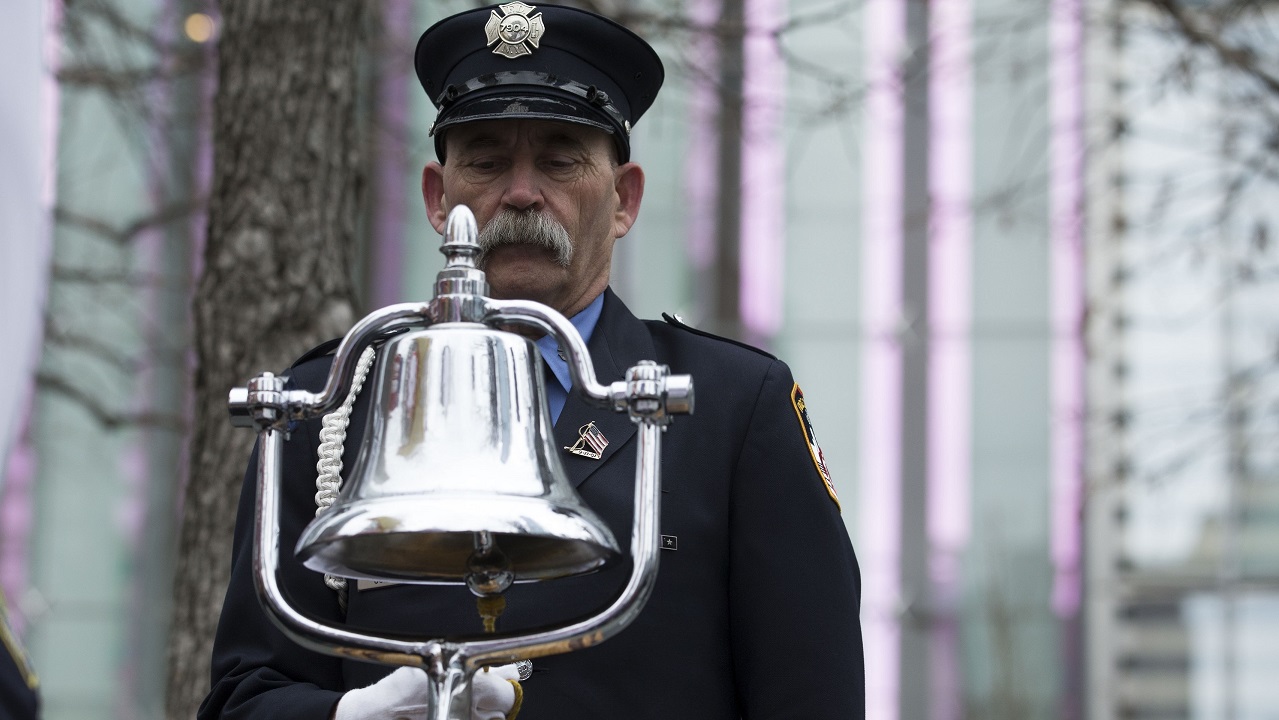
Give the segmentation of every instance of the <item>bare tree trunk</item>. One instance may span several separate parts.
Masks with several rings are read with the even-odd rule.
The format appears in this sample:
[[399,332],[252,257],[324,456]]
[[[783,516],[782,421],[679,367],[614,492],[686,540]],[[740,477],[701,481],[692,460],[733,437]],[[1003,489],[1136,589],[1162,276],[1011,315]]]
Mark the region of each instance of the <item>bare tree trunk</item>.
[[214,108],[214,174],[204,266],[193,304],[196,355],[194,432],[175,584],[166,714],[174,720],[191,718],[208,689],[211,644],[227,581],[232,531],[240,486],[253,435],[229,426],[226,407],[228,389],[265,370],[278,371],[316,342],[345,333],[353,320],[356,305],[351,274],[357,228],[363,210],[367,172],[357,130],[357,66],[371,5],[361,0],[282,2],[267,0],[229,0],[223,3],[224,21],[219,50],[219,87]]

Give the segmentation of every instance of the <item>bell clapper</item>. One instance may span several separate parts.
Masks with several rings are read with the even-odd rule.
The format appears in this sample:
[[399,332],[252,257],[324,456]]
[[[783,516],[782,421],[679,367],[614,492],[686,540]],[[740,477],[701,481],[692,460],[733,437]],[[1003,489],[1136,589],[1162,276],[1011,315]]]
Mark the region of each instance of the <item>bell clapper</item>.
[[468,560],[468,573],[465,579],[468,588],[477,598],[477,608],[484,625],[485,633],[495,633],[497,620],[505,608],[506,602],[503,594],[514,581],[514,573],[510,567],[510,560],[497,546],[489,532],[482,531],[475,534],[475,550]]
[[503,595],[482,595],[477,597],[477,608],[484,625],[485,632],[490,634],[496,632],[496,622],[505,608],[506,601]]

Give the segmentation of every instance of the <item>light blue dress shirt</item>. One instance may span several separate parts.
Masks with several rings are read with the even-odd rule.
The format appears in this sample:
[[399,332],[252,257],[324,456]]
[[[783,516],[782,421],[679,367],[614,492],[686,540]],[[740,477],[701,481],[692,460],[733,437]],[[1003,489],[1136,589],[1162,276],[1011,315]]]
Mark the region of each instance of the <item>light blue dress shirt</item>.
[[[571,377],[567,361],[560,357],[558,344],[552,336],[546,335],[535,342],[558,383],[547,383],[548,402],[553,422],[557,421],[567,399],[568,392],[571,387]],[[603,292],[585,308],[570,319],[585,343],[589,342],[602,311]]]

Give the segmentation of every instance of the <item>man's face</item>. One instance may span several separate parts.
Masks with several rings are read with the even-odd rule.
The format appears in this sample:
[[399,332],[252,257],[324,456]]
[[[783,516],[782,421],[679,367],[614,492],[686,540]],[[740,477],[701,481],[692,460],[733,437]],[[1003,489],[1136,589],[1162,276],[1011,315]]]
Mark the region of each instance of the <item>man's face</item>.
[[[611,137],[602,131],[581,125],[537,120],[498,120],[469,123],[450,128],[446,137],[447,163],[429,163],[423,173],[423,192],[432,224],[441,232],[450,209],[463,203],[473,211],[485,240],[496,238],[498,244],[485,251],[482,262],[495,297],[533,299],[570,316],[581,310],[608,285],[614,241],[631,229],[643,191],[643,173],[635,163],[616,166]],[[555,248],[557,233],[567,239],[571,254]],[[544,241],[531,245],[529,237],[541,237]],[[531,229],[539,222],[544,226],[540,233]]]

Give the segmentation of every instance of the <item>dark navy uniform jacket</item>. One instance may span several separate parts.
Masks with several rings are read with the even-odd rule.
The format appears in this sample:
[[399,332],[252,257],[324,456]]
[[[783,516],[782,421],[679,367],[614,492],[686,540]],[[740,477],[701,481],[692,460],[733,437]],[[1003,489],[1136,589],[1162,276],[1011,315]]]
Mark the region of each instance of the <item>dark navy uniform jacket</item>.
[[33,720],[38,717],[39,698],[29,672],[21,665],[21,661],[6,648],[0,647],[0,720]]
[[[661,535],[673,536],[678,549],[662,550],[655,590],[641,614],[627,629],[600,645],[563,655],[534,659],[534,675],[526,681],[521,720],[648,718],[663,720],[863,719],[864,674],[859,612],[860,583],[858,565],[837,504],[815,462],[793,395],[795,384],[788,366],[766,354],[671,323],[637,320],[610,290],[588,348],[599,380],[610,384],[641,359],[654,359],[694,378],[695,414],[676,417],[662,437]],[[230,582],[212,657],[212,687],[199,718],[325,719],[343,691],[366,686],[395,669],[310,652],[288,639],[265,617],[253,590],[251,551],[255,453],[241,497]],[[316,419],[295,430],[285,444],[281,578],[295,606],[311,615],[372,630],[424,638],[483,632],[472,595],[463,587],[400,585],[349,591],[346,616],[320,575],[294,561],[291,552],[303,527],[313,518],[319,423]],[[557,448],[574,444],[580,427],[593,420],[610,442],[599,461],[563,453],[565,471],[586,502],[608,523],[627,552],[632,522],[636,428],[626,415],[592,407],[572,393],[555,427]],[[605,606],[628,580],[630,561],[588,576],[513,586],[498,627],[506,632],[576,618]],[[318,391],[330,371],[331,357],[308,360],[289,371],[295,385]],[[343,467],[352,467],[371,392],[353,410]]]

